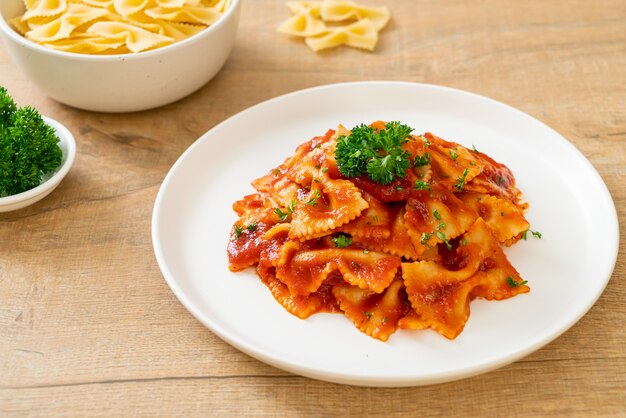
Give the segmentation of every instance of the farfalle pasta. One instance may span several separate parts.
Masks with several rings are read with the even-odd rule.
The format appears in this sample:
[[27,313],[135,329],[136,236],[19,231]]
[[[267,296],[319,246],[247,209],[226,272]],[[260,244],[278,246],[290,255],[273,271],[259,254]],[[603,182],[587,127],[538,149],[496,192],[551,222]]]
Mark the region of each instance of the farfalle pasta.
[[375,7],[362,5],[348,0],[327,0],[315,1],[303,0],[301,1],[291,1],[286,3],[292,15],[278,27],[278,31],[293,36],[304,38],[307,45],[314,51],[318,51],[344,45],[365,50],[373,51],[378,43],[378,33],[386,26],[390,19],[390,11],[385,7]]
[[[343,313],[361,332],[385,342],[397,329],[418,330],[429,328],[452,340],[462,332],[470,313],[472,299],[500,300],[529,292],[529,288],[508,260],[502,248],[526,237],[530,225],[523,215],[529,206],[524,202],[510,170],[484,153],[442,139],[429,133],[417,136],[396,123],[375,122],[349,131],[341,126],[302,144],[280,165],[251,183],[257,191],[234,203],[233,208],[239,217],[232,228],[227,248],[230,269],[236,272],[253,266],[273,297],[290,313],[303,319],[320,312]],[[359,157],[371,151],[357,147],[366,142],[363,136],[353,140],[357,148],[347,148],[356,134],[369,135],[375,145],[375,152],[364,168]],[[381,146],[399,132],[394,149]]]
[[62,51],[86,54],[114,54],[137,53],[169,45],[194,35],[215,23],[230,5],[231,0],[24,0],[25,13],[8,21],[19,34],[30,40],[50,48]]

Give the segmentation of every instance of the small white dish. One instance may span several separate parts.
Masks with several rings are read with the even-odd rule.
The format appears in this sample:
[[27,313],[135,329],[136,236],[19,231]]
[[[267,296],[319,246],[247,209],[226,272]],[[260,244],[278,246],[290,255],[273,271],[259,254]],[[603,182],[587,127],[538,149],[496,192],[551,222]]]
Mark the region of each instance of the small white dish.
[[60,123],[50,118],[44,116],[43,118],[46,123],[54,129],[60,140],[59,145],[62,151],[63,156],[62,163],[58,169],[46,180],[38,186],[34,188],[21,193],[0,198],[0,212],[7,212],[23,208],[41,200],[53,191],[67,174],[72,166],[76,155],[76,143],[74,138],[70,131]]
[[[598,299],[610,278],[616,262],[619,238],[616,209],[606,185],[590,163],[571,143],[543,123],[522,112],[494,100],[459,90],[424,84],[376,81],[330,85],[291,93],[254,106],[226,120],[202,136],[176,162],[162,184],[155,203],[152,222],[153,245],[158,263],[168,285],[187,309],[218,336],[249,355],[277,367],[312,378],[363,386],[405,386],[441,383],[490,371],[519,359],[548,344],[576,323]],[[530,207],[526,215],[533,228],[542,232],[542,239],[530,238],[504,250],[509,259],[531,288],[530,293],[500,302],[476,300],[471,305],[471,315],[463,333],[451,342],[432,330],[416,331],[398,330],[385,344],[358,331],[344,315],[318,314],[304,321],[288,313],[276,302],[252,268],[237,273],[229,272],[226,247],[233,222],[237,219],[231,203],[254,191],[249,182],[281,163],[299,144],[341,123],[348,127],[377,120],[402,120],[418,132],[430,131],[446,139],[477,148],[510,167]]]

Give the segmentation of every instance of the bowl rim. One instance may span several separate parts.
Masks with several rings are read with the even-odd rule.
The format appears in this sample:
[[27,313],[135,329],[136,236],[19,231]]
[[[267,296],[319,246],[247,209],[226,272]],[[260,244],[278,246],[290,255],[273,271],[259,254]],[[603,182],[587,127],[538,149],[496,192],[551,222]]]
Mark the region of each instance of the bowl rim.
[[51,177],[32,189],[16,194],[3,197],[0,197],[0,207],[12,205],[24,201],[28,200],[45,193],[56,187],[67,174],[71,168],[74,162],[76,154],[76,142],[74,137],[70,131],[61,123],[49,117],[42,116],[45,123],[54,129],[59,139],[59,145],[64,143],[67,147],[67,153],[64,155],[65,159],[62,164],[58,169]]
[[[105,55],[85,54],[61,51],[45,47],[29,40],[12,29],[4,15],[0,11],[0,34],[26,48],[48,55],[58,57],[74,59],[81,61],[105,62],[126,61],[140,60],[146,58],[163,54],[170,50],[183,47],[184,45],[191,44],[206,36],[213,32],[230,20],[239,8],[242,0],[231,0],[231,4],[220,18],[216,22],[205,29],[187,38],[163,47],[144,52],[134,53]],[[14,0],[20,2],[23,0]]]

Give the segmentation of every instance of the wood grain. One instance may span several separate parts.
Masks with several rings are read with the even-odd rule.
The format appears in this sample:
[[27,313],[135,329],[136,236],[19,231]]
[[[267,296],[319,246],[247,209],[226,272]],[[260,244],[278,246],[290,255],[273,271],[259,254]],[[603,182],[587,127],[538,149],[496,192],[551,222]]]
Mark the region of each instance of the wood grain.
[[30,104],[67,125],[79,141],[75,167],[54,193],[31,208],[0,215],[0,416],[292,416],[508,416],[626,416],[626,257],[621,253],[608,287],[590,312],[560,338],[523,360],[493,372],[457,382],[425,387],[394,389],[360,388],[330,384],[295,376],[259,362],[225,344],[195,320],[174,297],[161,276],[152,251],[150,231],[151,209],[162,179],[179,155],[198,137],[223,119],[263,100],[298,89],[335,82],[376,79],[404,80],[439,84],[476,92],[512,105],[547,123],[575,144],[600,172],[613,196],[622,231],[626,222],[626,9],[624,0],[480,1],[388,0],[394,17],[374,54],[343,48],[315,55],[300,42],[275,33],[276,25],[289,14],[281,1],[257,0],[244,2],[236,47],[223,70],[213,81],[185,100],[151,111],[120,115],[85,112],[57,104],[35,87],[0,48],[0,84],[7,87],[20,105]]

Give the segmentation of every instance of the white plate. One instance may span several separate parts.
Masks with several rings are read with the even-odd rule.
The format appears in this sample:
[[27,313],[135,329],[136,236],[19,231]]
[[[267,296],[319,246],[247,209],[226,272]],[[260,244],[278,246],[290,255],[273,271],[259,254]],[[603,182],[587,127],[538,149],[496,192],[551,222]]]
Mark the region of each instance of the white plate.
[[[492,370],[521,358],[555,339],[585,314],[605,288],[616,262],[619,232],[615,207],[607,188],[590,163],[565,138],[532,117],[506,105],[478,95],[439,86],[397,82],[365,82],[323,86],[278,97],[237,114],[206,133],[183,154],[165,178],[156,200],[152,220],[153,245],[161,271],[177,297],[197,319],[228,343],[262,361],[297,374],[340,383],[377,386],[403,386],[429,384],[453,380]],[[428,131],[471,148],[471,144],[510,167],[531,206],[527,216],[533,228],[544,234],[542,239],[531,238],[505,250],[510,260],[531,287],[531,292],[502,302],[473,301],[472,312],[463,334],[451,342],[432,331],[397,331],[385,344],[360,333],[347,318],[338,314],[319,314],[303,321],[284,311],[257,277],[254,269],[232,274],[227,267],[226,247],[230,229],[237,217],[230,207],[234,201],[254,191],[249,183],[283,161],[301,143],[341,123],[348,127],[376,120],[399,120],[414,127],[417,133]]]

